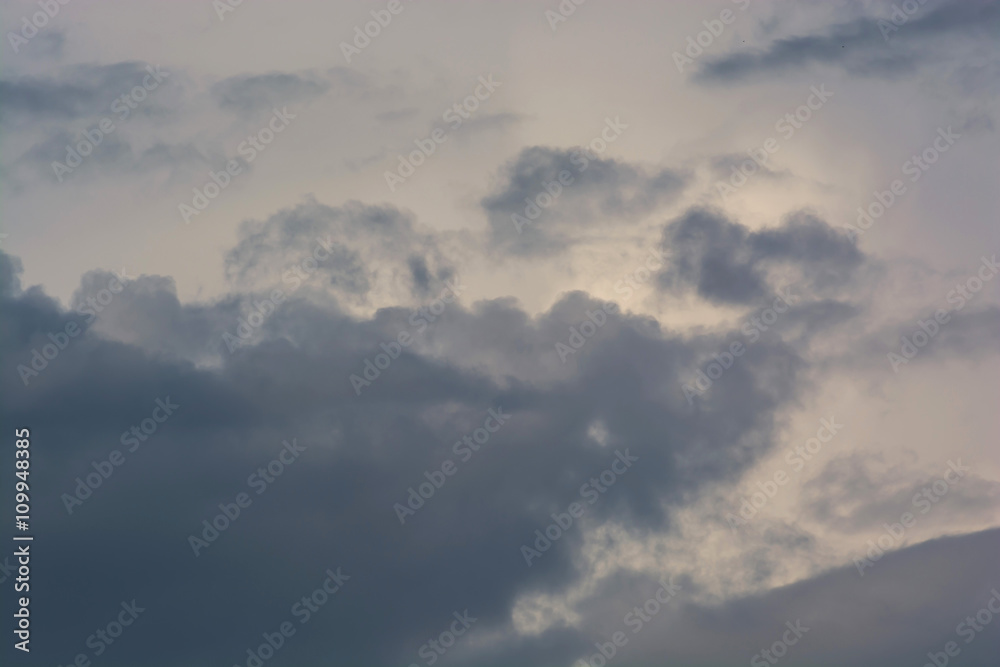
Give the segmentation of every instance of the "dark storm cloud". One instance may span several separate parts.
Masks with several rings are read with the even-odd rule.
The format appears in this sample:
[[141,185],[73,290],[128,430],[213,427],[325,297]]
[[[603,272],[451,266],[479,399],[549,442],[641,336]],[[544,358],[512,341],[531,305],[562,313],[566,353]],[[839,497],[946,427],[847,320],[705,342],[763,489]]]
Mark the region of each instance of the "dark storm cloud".
[[323,74],[274,72],[263,74],[233,76],[212,85],[210,92],[221,108],[245,115],[255,115],[286,105],[307,103],[323,95],[335,86],[347,90],[363,89],[365,78],[352,70],[335,68]]
[[[862,76],[891,77],[913,72],[928,58],[929,52],[942,46],[935,40],[954,39],[960,44],[972,39],[987,43],[994,40],[1000,21],[1000,3],[993,0],[986,2],[968,2],[954,0],[922,9],[897,27],[890,21],[891,7],[887,5],[882,13],[835,25],[820,33],[779,39],[757,52],[737,52],[707,60],[696,76],[703,81],[731,82],[816,65],[830,65],[842,68],[848,73]],[[883,35],[883,29],[889,37],[889,42]],[[879,20],[886,22],[880,27]]]
[[[648,319],[613,314],[574,359],[562,365],[553,346],[600,305],[581,292],[572,294],[535,319],[507,299],[449,308],[359,396],[347,380],[401,331],[412,330],[409,308],[381,309],[372,320],[356,320],[331,303],[288,298],[264,322],[250,345],[206,359],[194,351],[219,348],[222,334],[235,328],[237,293],[215,304],[181,305],[169,280],[149,276],[133,279],[113,303],[24,387],[17,370],[73,317],[37,290],[19,292],[7,257],[3,257],[2,419],[33,429],[36,513],[47,547],[38,554],[38,622],[62,631],[38,649],[48,660],[64,662],[80,651],[99,620],[133,597],[149,612],[101,661],[109,666],[146,661],[151,645],[165,661],[243,663],[246,649],[288,618],[291,604],[321,584],[326,567],[341,567],[352,579],[281,651],[281,660],[296,664],[410,664],[419,646],[442,630],[454,611],[470,610],[479,628],[509,631],[509,613],[516,597],[531,590],[559,591],[579,577],[575,556],[585,529],[574,526],[529,568],[519,549],[580,495],[579,487],[611,464],[617,448],[640,460],[587,511],[588,527],[611,520],[638,533],[668,526],[667,512],[710,480],[733,479],[771,447],[776,411],[795,397],[803,362],[790,347],[762,342],[691,412],[678,387],[693,358],[721,345],[718,337],[685,338],[662,331]],[[321,210],[309,205],[281,214],[246,237],[229,263],[237,269],[269,262],[277,238],[292,245],[334,223],[347,238],[361,221],[377,236],[405,232],[408,221],[393,210],[368,207]],[[308,449],[251,506],[196,559],[186,538],[248,487],[247,476],[276,456],[282,441],[294,438]],[[168,398],[181,407],[70,517],[60,497],[121,444],[121,434],[151,414],[156,398]],[[401,526],[393,507],[448,457],[460,464],[458,473]],[[490,407],[511,416],[486,446],[465,464],[451,445],[481,425]],[[609,434],[606,448],[586,435],[597,419]],[[106,274],[88,275],[80,295],[100,285]]]
[[717,303],[746,305],[760,302],[774,293],[776,286],[772,272],[779,269],[793,270],[800,279],[793,284],[796,289],[806,288],[815,296],[829,295],[846,286],[863,263],[864,255],[846,237],[822,221],[808,214],[797,214],[787,217],[779,227],[755,231],[726,219],[720,212],[696,208],[665,226],[661,246],[671,257],[659,277],[661,285],[671,291],[693,286],[701,297]]
[[[492,243],[506,253],[525,256],[550,254],[582,239],[587,229],[623,221],[634,221],[652,212],[678,195],[686,181],[686,176],[667,168],[654,172],[609,158],[602,158],[586,149],[559,149],[537,146],[524,149],[502,170],[500,182],[493,193],[483,199],[481,205],[488,215]],[[568,185],[559,183],[561,173]],[[523,223],[516,221],[514,215],[519,216]]]

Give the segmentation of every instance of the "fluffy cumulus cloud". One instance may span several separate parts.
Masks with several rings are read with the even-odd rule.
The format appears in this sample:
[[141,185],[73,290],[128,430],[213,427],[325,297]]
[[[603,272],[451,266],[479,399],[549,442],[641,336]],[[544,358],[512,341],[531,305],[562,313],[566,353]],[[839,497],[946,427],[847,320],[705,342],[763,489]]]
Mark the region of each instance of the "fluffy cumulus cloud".
[[[26,479],[30,498],[30,587],[3,598],[8,641],[21,608],[30,608],[30,632],[2,649],[13,665],[634,665],[993,666],[1000,632],[1000,473],[993,450],[999,313],[993,116],[997,113],[995,3],[700,5],[648,6],[626,16],[618,6],[539,6],[387,4],[362,11],[304,0],[299,8],[228,4],[226,13],[143,3],[126,12],[68,5],[19,46],[0,82],[1,177],[8,189],[0,245],[0,420],[10,428],[4,506]],[[821,69],[838,102],[780,146],[763,173],[720,204],[711,181],[740,162]],[[926,137],[951,122],[963,136],[900,190],[901,162],[926,156]],[[502,84],[479,112],[462,106],[462,123],[433,139],[441,120],[491,71]],[[120,102],[129,110],[66,173],[52,171]],[[435,146],[398,190],[384,187],[390,156]],[[709,33],[695,76],[677,75],[670,53]],[[186,226],[176,211],[214,179],[219,190]],[[843,231],[874,195],[884,212],[859,235]],[[228,185],[218,179],[243,142],[261,143]],[[0,586],[19,582],[13,543],[0,557]],[[289,109],[288,131],[265,133],[271,113]],[[872,96],[907,116],[877,117]],[[0,10],[9,25],[21,25],[20,7]]]

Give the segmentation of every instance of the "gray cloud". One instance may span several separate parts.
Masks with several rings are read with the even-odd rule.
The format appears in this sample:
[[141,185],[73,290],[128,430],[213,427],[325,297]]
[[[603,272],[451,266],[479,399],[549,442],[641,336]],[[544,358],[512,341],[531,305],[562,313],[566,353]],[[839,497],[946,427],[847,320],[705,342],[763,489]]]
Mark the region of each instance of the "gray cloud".
[[363,76],[344,68],[335,68],[322,75],[315,73],[301,73],[274,72],[263,74],[233,76],[218,82],[211,87],[210,92],[221,108],[244,115],[258,115],[275,107],[309,102],[325,94],[334,87],[350,90],[358,90],[364,87],[365,80]]
[[[522,150],[514,160],[502,169],[500,184],[480,203],[488,216],[491,243],[507,253],[525,256],[550,254],[580,240],[588,228],[612,225],[620,221],[634,221],[652,212],[678,195],[686,181],[686,176],[666,168],[652,173],[638,167],[611,159],[596,157],[582,149],[559,149],[543,147],[530,147]],[[544,185],[553,183],[561,189],[553,199]],[[565,171],[573,181],[563,187],[557,180]],[[519,225],[511,219],[516,214],[529,223]],[[537,200],[544,202],[547,196],[552,203],[547,207],[538,207]]]
[[[572,295],[533,322],[510,302],[484,302],[469,310],[453,304],[428,334],[400,355],[369,390],[357,397],[347,377],[409,324],[409,308],[382,309],[373,320],[355,320],[331,305],[291,298],[269,317],[251,346],[194,366],[195,350],[210,347],[234,327],[236,293],[215,304],[181,305],[169,281],[149,276],[134,280],[100,318],[24,387],[15,368],[79,314],[66,313],[37,290],[18,291],[5,273],[3,358],[11,360],[0,382],[4,421],[31,424],[35,441],[60,444],[37,450],[39,517],[51,548],[38,567],[60,573],[36,597],[67,641],[45,645],[53,656],[75,652],[74,638],[88,636],[94,613],[136,596],[151,610],[148,625],[136,631],[136,643],[116,650],[116,660],[134,659],[156,638],[183,633],[188,641],[162,644],[166,660],[236,660],[255,639],[287,614],[295,591],[312,591],[326,566],[339,565],[355,579],[323,613],[322,625],[339,629],[333,635],[306,627],[284,653],[286,659],[312,665],[319,654],[342,664],[404,662],[452,611],[469,608],[483,626],[504,629],[515,597],[529,590],[560,590],[578,577],[573,558],[583,531],[570,532],[529,569],[518,550],[555,510],[579,498],[579,486],[610,465],[615,449],[628,449],[642,461],[590,511],[590,522],[614,521],[638,531],[667,527],[666,506],[675,505],[709,480],[733,477],[770,446],[774,412],[795,395],[798,358],[790,348],[760,344],[727,382],[690,413],[679,393],[668,394],[701,346],[719,345],[718,339],[692,341],[652,329],[640,318],[613,316],[572,367],[527,378],[492,378],[461,356],[437,357],[438,340],[461,340],[484,357],[552,369],[555,343],[599,304],[582,294]],[[307,444],[308,465],[288,470],[203,556],[194,559],[186,538],[224,502],[246,488],[245,477],[274,455],[283,438]],[[451,444],[480,424],[487,409],[499,406],[512,417],[488,447],[402,527],[391,507],[451,452]],[[59,499],[95,461],[119,446],[119,434],[147,415],[157,397],[169,396],[183,407],[70,517]],[[285,213],[268,233],[287,233],[292,247],[310,223]],[[352,213],[389,231],[406,226],[386,211],[360,209]],[[613,447],[604,449],[586,435],[595,418],[605,423]],[[237,258],[255,255],[263,239],[251,235]],[[212,604],[192,604],[213,580]],[[239,573],[218,577],[239,553]],[[784,381],[756,381],[761,372],[784,374]],[[105,275],[88,276],[83,291],[99,286]],[[58,556],[72,546],[78,555],[69,562]]]
[[883,15],[865,17],[832,26],[816,34],[778,39],[757,52],[737,52],[706,60],[695,77],[703,81],[730,82],[818,65],[836,66],[855,76],[892,77],[914,72],[929,59],[928,50],[941,48],[936,41],[945,38],[974,39],[988,44],[1000,23],[1000,4],[992,0],[985,2],[965,2],[953,0],[922,11],[895,30],[886,30],[892,43],[886,40],[879,25],[880,19],[893,26],[889,20],[891,8],[886,7]]
[[[903,512],[910,512],[922,523],[948,527],[956,519],[977,516],[988,516],[1000,498],[1000,484],[986,480],[975,473],[976,465],[960,479],[951,474],[946,493],[928,499],[919,494],[932,487],[950,467],[945,459],[941,461],[937,473],[913,479],[912,472],[894,468],[876,472],[872,463],[882,457],[856,453],[833,458],[805,487],[805,508],[816,518],[844,532],[850,533],[898,521]],[[963,458],[964,465],[971,465],[971,461]]]
[[368,206],[354,201],[337,208],[322,205],[310,197],[296,207],[282,211],[261,222],[248,221],[241,226],[239,243],[228,253],[226,260],[226,276],[244,289],[252,285],[268,288],[281,284],[283,276],[290,265],[309,257],[317,241],[329,245],[333,257],[320,263],[318,273],[326,278],[322,286],[350,303],[366,303],[370,291],[379,289],[395,298],[426,297],[435,289],[440,292],[442,283],[455,273],[454,267],[439,247],[438,240],[426,230],[419,229],[411,215],[389,206]]
[[24,76],[8,79],[0,79],[0,95],[4,101],[2,119],[8,122],[39,122],[53,120],[62,122],[94,117],[101,114],[110,114],[109,107],[116,98],[127,93],[135,86],[140,85],[147,72],[147,63],[135,62],[122,62],[108,65],[76,65],[60,69],[55,76],[44,77]]
[[676,290],[691,287],[703,298],[719,303],[744,305],[758,303],[772,295],[778,286],[771,274],[778,269],[792,270],[799,280],[794,282],[796,290],[805,287],[815,296],[833,295],[849,283],[863,263],[863,254],[845,236],[812,215],[798,214],[787,217],[781,226],[756,231],[729,221],[720,213],[705,209],[694,209],[665,226],[661,247],[671,256],[668,264],[659,276],[660,283],[665,289]]

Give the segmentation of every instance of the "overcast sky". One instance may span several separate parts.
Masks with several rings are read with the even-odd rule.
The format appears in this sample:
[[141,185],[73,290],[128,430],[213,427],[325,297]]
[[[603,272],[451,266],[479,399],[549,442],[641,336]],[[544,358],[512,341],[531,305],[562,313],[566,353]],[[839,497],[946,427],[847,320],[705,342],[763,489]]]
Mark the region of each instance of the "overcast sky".
[[[4,36],[0,69],[0,422],[31,433],[31,654],[13,648],[14,547],[1,554],[7,664],[196,667],[203,665],[707,666],[774,665],[821,667],[995,666],[1000,649],[999,263],[1000,2],[979,0],[662,2],[320,2],[6,0],[0,7]],[[5,499],[18,479],[3,473]]]

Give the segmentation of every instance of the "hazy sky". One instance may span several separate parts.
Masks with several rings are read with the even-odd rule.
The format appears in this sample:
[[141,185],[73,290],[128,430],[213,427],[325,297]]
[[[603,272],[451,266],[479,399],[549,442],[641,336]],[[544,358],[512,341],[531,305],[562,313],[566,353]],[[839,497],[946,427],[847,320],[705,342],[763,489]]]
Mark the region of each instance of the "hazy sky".
[[[146,665],[438,665],[919,666],[930,662],[989,667],[1000,653],[1000,456],[997,451],[1000,386],[1000,188],[1000,3],[994,1],[810,2],[450,2],[52,1],[1,4],[0,185],[0,412],[7,429],[31,429],[32,652],[4,648],[13,664]],[[7,623],[14,608],[13,547],[0,560]],[[4,473],[3,493],[12,498],[16,478]]]

